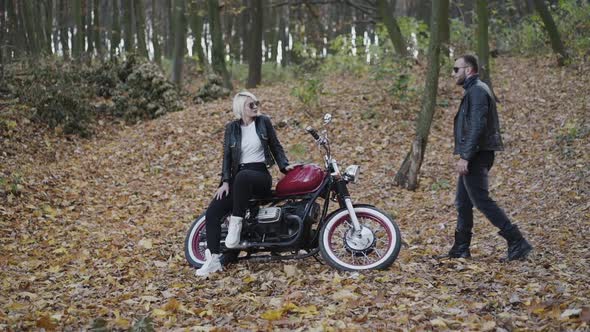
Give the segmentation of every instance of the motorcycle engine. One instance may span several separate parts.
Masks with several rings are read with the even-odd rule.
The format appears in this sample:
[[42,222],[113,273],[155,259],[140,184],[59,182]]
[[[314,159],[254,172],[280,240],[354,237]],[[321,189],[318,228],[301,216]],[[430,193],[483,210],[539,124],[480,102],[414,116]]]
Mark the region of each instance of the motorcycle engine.
[[289,215],[296,215],[304,221],[306,225],[311,225],[311,223],[319,221],[320,207],[318,203],[313,203],[306,220],[304,214],[307,201],[301,201],[286,204],[279,207],[260,207],[255,218],[256,223],[250,226],[250,230],[257,234],[260,241],[269,242],[286,240],[295,236],[298,230],[298,223],[292,218],[288,218]]

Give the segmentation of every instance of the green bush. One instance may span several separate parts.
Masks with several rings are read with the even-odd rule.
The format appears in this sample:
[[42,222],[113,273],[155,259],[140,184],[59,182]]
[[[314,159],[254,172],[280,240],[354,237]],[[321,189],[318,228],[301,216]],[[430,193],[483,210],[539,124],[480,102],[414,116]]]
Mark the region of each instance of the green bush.
[[68,64],[47,62],[36,67],[34,71],[18,82],[19,88],[19,97],[22,102],[32,108],[34,112],[32,119],[37,122],[46,124],[51,128],[60,128],[66,134],[75,134],[87,138],[91,133],[89,126],[92,119],[91,109],[88,104],[88,100],[91,96],[91,88],[85,78],[88,73]]
[[215,74],[209,74],[205,86],[201,87],[194,98],[195,103],[201,103],[210,101],[229,96],[230,92],[227,88],[223,87],[223,79]]
[[95,69],[91,71],[88,78],[89,82],[95,86],[96,95],[102,97],[109,98],[113,96],[118,83],[119,83],[118,68],[116,62],[108,61],[104,65],[96,67]]
[[121,81],[118,85],[113,97],[113,100],[115,105],[113,113],[116,116],[121,117],[130,122],[146,119],[152,119],[169,112],[178,111],[182,109],[182,105],[179,94],[175,86],[163,76],[162,72],[158,66],[151,62],[144,61],[140,62],[136,58],[132,58],[124,62],[119,69],[118,76]]
[[308,76],[302,80],[292,89],[291,94],[299,100],[303,105],[308,112],[312,111],[319,106],[320,100],[320,96],[323,92],[323,82],[318,78],[312,76]]
[[87,138],[91,133],[91,127],[96,115],[89,103],[98,96],[107,98],[112,96],[114,107],[110,110],[113,115],[131,121],[143,119],[152,119],[168,112],[177,111],[182,108],[179,94],[175,86],[165,78],[158,66],[146,60],[130,55],[121,64],[116,61],[93,66],[82,66],[71,63],[46,59],[28,73],[14,76],[20,78],[13,80],[20,101],[30,107],[34,112],[32,119],[53,128],[57,128],[65,134],[76,134]]

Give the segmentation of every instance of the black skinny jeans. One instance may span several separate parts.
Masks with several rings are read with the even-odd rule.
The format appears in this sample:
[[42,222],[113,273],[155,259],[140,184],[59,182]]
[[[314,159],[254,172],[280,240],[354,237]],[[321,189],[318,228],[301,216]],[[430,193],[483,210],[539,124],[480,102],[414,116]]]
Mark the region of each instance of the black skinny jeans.
[[495,226],[501,230],[507,229],[511,226],[511,222],[504,212],[489,195],[489,188],[488,173],[493,165],[495,156],[494,151],[479,151],[473,159],[469,161],[468,168],[469,174],[458,176],[455,204],[458,212],[457,231],[462,232],[471,232],[473,228],[473,208],[474,206],[485,215],[486,218]]
[[264,163],[253,163],[249,164],[241,164],[240,169],[230,184],[229,194],[220,199],[213,198],[206,212],[206,222],[207,244],[209,250],[214,254],[220,254],[221,228],[222,218],[231,212],[233,216],[244,217],[248,206],[248,201],[255,196],[269,196],[271,191],[272,182],[272,178]]

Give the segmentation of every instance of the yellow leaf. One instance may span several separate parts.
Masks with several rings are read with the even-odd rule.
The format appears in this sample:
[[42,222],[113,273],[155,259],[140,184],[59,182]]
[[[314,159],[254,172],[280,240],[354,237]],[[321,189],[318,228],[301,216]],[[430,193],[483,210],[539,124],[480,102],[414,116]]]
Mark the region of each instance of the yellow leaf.
[[27,305],[15,302],[16,303],[12,303],[6,307],[7,309],[12,310],[20,310],[28,307],[27,306]]
[[36,327],[41,328],[46,330],[51,331],[55,330],[57,326],[53,323],[51,319],[48,315],[45,315],[43,316],[37,320],[36,325]]
[[130,326],[130,321],[126,319],[119,317],[114,320],[114,324],[119,327],[123,329],[128,329]]
[[54,273],[58,273],[59,272],[61,267],[57,265],[55,266],[51,266],[48,270],[48,272]]
[[351,291],[346,289],[343,289],[333,294],[332,295],[332,299],[335,301],[341,301],[356,300],[358,297],[358,295]]
[[163,309],[169,312],[175,312],[181,307],[181,303],[175,299],[173,298],[165,305]]
[[496,325],[495,321],[488,321],[484,323],[482,327],[482,331],[489,331],[493,330],[496,326]]
[[52,253],[59,254],[66,254],[68,252],[66,248],[62,247],[59,248],[54,250],[53,249]]
[[447,328],[447,326],[444,320],[443,320],[439,318],[435,318],[437,319],[430,320],[430,324],[436,327]]
[[55,218],[57,214],[57,212],[55,209],[48,205],[44,205],[43,208],[43,210],[44,214],[52,218]]
[[297,307],[299,308],[292,310],[295,312],[305,315],[317,315],[318,313],[317,307],[314,305],[308,305],[310,306]]
[[296,310],[299,308],[298,306],[290,302],[288,303],[286,303],[282,308],[283,312],[286,312]]
[[200,312],[199,315],[201,318],[205,316],[212,316],[213,314],[214,313],[210,310],[204,310]]
[[277,320],[281,318],[283,314],[283,310],[281,309],[277,309],[279,310],[269,310],[265,312],[260,317],[266,320],[271,321]]
[[152,313],[156,316],[162,318],[168,316],[168,312],[164,310],[160,309],[153,309]]
[[138,244],[139,246],[144,248],[147,249],[152,249],[152,241],[153,240],[144,238],[140,240]]
[[244,278],[243,281],[243,282],[248,283],[250,283],[256,280],[255,278],[251,276],[248,276]]

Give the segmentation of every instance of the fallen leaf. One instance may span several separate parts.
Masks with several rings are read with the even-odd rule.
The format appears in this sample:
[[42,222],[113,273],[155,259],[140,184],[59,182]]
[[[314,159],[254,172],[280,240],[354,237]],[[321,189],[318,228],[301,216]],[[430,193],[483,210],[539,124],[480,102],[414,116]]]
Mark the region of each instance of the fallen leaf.
[[139,241],[138,245],[146,249],[152,249],[152,240],[150,239],[143,238]]
[[53,323],[49,315],[44,315],[38,319],[36,323],[36,327],[41,328],[46,330],[51,331],[55,330],[57,327],[57,325]]

